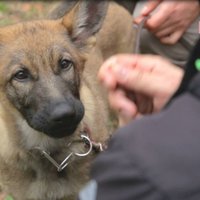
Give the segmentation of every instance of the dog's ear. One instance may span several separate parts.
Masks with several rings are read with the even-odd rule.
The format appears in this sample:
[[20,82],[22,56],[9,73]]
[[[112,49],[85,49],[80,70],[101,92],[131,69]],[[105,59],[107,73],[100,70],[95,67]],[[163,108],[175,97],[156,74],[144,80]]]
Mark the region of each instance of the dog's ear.
[[71,11],[64,16],[62,21],[63,25],[67,28],[69,34],[73,42],[79,47],[83,47],[92,41],[94,41],[93,37],[100,29],[102,25],[107,12],[108,5],[108,1],[104,0],[80,0],[74,7]]
[[78,0],[62,0],[62,1],[57,4],[59,5],[55,4],[57,5],[51,9],[47,16],[50,19],[59,19],[61,18],[69,12],[70,12],[71,9],[77,4]]

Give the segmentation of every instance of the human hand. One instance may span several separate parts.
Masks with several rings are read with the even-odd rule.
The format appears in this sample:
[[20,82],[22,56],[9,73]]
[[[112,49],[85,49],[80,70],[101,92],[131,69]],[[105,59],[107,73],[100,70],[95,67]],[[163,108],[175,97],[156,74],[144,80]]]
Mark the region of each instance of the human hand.
[[122,55],[117,55],[112,57],[105,62],[101,67],[99,71],[98,78],[107,89],[108,91],[109,102],[111,106],[114,110],[118,112],[119,117],[123,124],[128,122],[130,120],[147,113],[159,111],[166,103],[173,94],[177,89],[179,85],[183,75],[183,70],[172,64],[170,62],[159,56],[147,55],[131,55],[126,54]]
[[181,37],[194,20],[197,18],[200,12],[200,8],[198,0],[182,1],[153,0],[149,0],[144,8],[141,13],[141,15],[134,20],[135,23],[139,24],[144,17],[144,16],[149,15],[152,11],[156,10],[146,22],[146,28],[152,32],[162,43],[167,44],[175,44]]

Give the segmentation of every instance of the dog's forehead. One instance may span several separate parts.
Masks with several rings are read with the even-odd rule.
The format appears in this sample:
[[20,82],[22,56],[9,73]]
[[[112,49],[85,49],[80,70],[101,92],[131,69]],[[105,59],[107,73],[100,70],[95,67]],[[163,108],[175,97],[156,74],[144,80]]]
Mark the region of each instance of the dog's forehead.
[[55,62],[60,58],[61,60],[62,55],[68,53],[69,57],[77,63],[81,57],[77,53],[76,49],[73,44],[69,38],[66,28],[58,21],[53,21],[48,20],[44,21],[38,21],[25,23],[12,26],[8,27],[4,29],[0,30],[0,57],[4,59],[0,59],[0,65],[9,66],[7,65],[23,64],[28,66],[32,65],[39,66],[42,64],[46,63],[46,65],[51,62]]
[[[56,23],[48,23],[48,20],[47,22],[30,24],[24,25],[18,38],[19,42],[20,43],[24,45],[22,46],[25,50],[26,51],[30,50],[33,52],[34,50],[41,53],[46,50],[55,46],[66,47],[70,45],[68,36],[67,31],[63,26],[60,26]],[[19,46],[17,43],[17,48],[19,48]]]
[[8,50],[6,54],[19,52],[25,51],[23,52],[29,52],[40,55],[44,53],[46,54],[50,49],[60,46],[60,48],[73,48],[69,45],[71,45],[70,40],[69,40],[66,28],[63,26],[57,21],[43,20],[45,21],[39,21],[23,23],[7,27],[0,30],[0,44],[2,47],[5,46],[4,50]]

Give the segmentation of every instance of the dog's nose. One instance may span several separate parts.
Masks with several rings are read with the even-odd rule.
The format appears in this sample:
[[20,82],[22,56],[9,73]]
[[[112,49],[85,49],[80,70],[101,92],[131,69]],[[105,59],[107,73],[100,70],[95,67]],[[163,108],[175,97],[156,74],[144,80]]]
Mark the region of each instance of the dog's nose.
[[31,122],[31,126],[35,129],[41,132],[46,134],[51,137],[56,138],[60,138],[71,135],[71,134],[75,133],[76,130],[78,126],[84,115],[84,109],[83,105],[81,101],[76,99],[69,99],[71,100],[61,101],[55,101],[46,105],[36,113]]
[[71,107],[69,104],[62,103],[57,105],[56,105],[52,111],[50,115],[51,115],[50,118],[51,122],[56,123],[64,123],[68,121],[73,120],[75,116],[75,110],[72,105]]

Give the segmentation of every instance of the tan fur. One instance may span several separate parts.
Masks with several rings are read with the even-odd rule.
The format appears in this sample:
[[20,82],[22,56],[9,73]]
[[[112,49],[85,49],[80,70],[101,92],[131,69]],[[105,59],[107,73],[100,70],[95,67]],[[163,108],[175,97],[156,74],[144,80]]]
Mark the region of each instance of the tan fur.
[[[42,59],[44,68],[35,68],[36,65],[41,65],[40,61],[34,58],[34,53],[39,55],[48,50],[48,44],[53,41],[56,43],[59,33],[64,31],[65,27],[62,25],[60,20],[48,20],[32,22],[5,27],[0,29],[0,44],[4,44],[4,49],[10,43],[3,53],[0,53],[0,136],[0,184],[4,192],[13,196],[15,200],[62,200],[66,199],[70,200],[74,199],[80,189],[88,179],[88,172],[91,159],[94,157],[95,153],[83,158],[74,158],[62,175],[58,175],[56,168],[40,155],[40,153],[33,149],[36,145],[51,152],[59,152],[55,157],[56,160],[62,160],[72,151],[78,152],[85,151],[84,145],[77,143],[73,144],[70,151],[65,145],[78,138],[79,133],[87,123],[91,131],[91,136],[93,140],[104,143],[108,138],[110,133],[109,124],[109,116],[107,103],[104,92],[98,82],[96,77],[99,67],[106,58],[116,53],[127,52],[132,52],[134,41],[133,42],[134,34],[132,30],[132,19],[126,10],[115,3],[111,2],[103,25],[95,40],[90,38],[91,45],[96,41],[95,46],[87,53],[87,58],[84,53],[77,52],[75,48],[70,46],[70,53],[81,67],[85,58],[86,60],[83,72],[80,66],[81,80],[81,90],[80,88],[81,99],[85,108],[85,115],[76,132],[71,136],[59,139],[51,138],[31,128],[23,117],[16,109],[9,100],[6,94],[9,84],[9,76],[10,70],[15,70],[15,66],[10,69],[4,67],[9,64],[10,55],[16,51],[18,47],[25,49],[33,55],[34,63],[31,69],[33,73],[37,75],[38,71],[45,77],[43,81],[48,85],[47,89],[51,96],[57,94],[56,89],[51,84],[51,74],[45,64],[49,62],[48,57]],[[32,28],[32,32],[42,26],[42,30],[34,38],[34,34],[28,33],[24,33]],[[68,15],[65,22],[70,26],[73,16]],[[21,35],[21,40],[14,40]],[[26,60],[26,64],[29,65],[29,60]],[[28,83],[25,87],[29,88]]]

